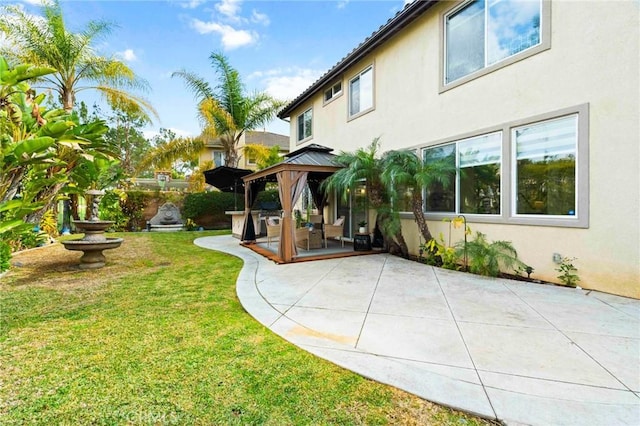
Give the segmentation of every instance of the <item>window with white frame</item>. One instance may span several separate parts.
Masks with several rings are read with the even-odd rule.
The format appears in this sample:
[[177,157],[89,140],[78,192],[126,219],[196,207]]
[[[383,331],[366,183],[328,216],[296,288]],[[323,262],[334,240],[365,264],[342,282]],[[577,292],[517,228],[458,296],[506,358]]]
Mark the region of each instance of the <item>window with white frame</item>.
[[223,151],[212,151],[212,160],[216,167],[219,167],[224,165],[225,161],[225,156]]
[[351,117],[369,110],[373,108],[373,66],[370,66],[349,81],[349,116]]
[[324,103],[327,103],[342,94],[342,82],[341,81],[334,83],[332,86],[325,90],[324,95]]
[[512,129],[514,164],[514,187],[515,215],[576,216],[577,203],[577,167],[578,115],[574,114],[569,116],[533,124]]
[[460,140],[447,144],[423,150],[423,158],[426,166],[430,168],[432,175],[436,177],[433,183],[426,188],[426,208],[428,212],[442,212],[472,214],[486,214],[495,215],[501,213],[501,168],[502,132],[497,132]]
[[299,142],[311,137],[312,135],[312,108],[310,108],[301,114],[297,118],[297,125],[298,129],[297,136],[297,141]]
[[445,15],[445,70],[444,74],[445,84],[452,82],[482,69],[498,63],[542,43],[541,23],[543,0],[473,0]]

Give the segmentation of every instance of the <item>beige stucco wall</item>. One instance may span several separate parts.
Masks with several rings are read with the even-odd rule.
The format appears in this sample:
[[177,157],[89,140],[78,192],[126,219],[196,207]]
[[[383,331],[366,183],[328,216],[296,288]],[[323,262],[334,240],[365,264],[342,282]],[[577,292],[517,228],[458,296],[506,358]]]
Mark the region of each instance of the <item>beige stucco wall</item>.
[[[502,239],[512,241],[524,261],[535,268],[534,277],[557,282],[553,253],[576,258],[582,287],[640,298],[640,66],[640,14],[638,2],[581,2],[553,1],[551,5],[551,48],[540,53],[439,94],[440,42],[440,15],[451,3],[441,5],[427,13],[353,68],[343,76],[343,95],[324,106],[321,93],[291,114],[291,149],[296,149],[296,116],[313,104],[313,137],[309,142],[349,151],[367,145],[374,137],[381,136],[382,150],[424,146],[502,124],[585,104],[589,104],[589,225],[588,229],[538,226],[477,223],[470,221],[471,229],[486,233],[490,240]],[[351,121],[347,119],[348,80],[372,62],[374,66],[375,109]],[[412,220],[405,220],[402,227],[414,253],[418,250],[417,228]],[[436,234],[443,225],[438,221],[430,221]]]

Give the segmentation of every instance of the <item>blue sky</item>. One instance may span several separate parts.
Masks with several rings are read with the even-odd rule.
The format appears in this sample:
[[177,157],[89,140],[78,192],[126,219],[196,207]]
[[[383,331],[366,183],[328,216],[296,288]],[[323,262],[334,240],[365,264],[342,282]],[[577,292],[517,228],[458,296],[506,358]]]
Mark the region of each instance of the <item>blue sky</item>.
[[[116,30],[96,47],[102,55],[117,55],[131,66],[138,75],[150,83],[152,91],[145,95],[158,111],[160,118],[145,132],[148,136],[161,127],[170,128],[180,135],[197,135],[199,131],[194,95],[186,89],[182,80],[170,77],[172,72],[182,69],[190,70],[213,83],[215,76],[209,60],[211,52],[216,51],[224,53],[243,78],[248,90],[266,91],[280,99],[293,99],[405,5],[405,0],[370,0],[262,1],[232,0],[204,1],[200,0],[134,1],[62,1],[61,3],[68,28],[74,31],[81,29],[87,21],[101,19],[117,24]],[[37,14],[39,0],[19,1],[0,0],[0,3],[21,3],[28,12]],[[289,135],[288,124],[276,118],[266,129]],[[95,98],[83,95],[78,98],[92,104]]]

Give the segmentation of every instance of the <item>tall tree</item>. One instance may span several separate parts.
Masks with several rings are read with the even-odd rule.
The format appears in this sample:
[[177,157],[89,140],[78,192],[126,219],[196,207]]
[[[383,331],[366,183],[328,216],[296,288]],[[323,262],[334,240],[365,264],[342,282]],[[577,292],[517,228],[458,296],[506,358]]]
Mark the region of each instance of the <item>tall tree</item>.
[[214,88],[202,78],[191,72],[184,70],[174,72],[172,76],[180,77],[184,80],[188,88],[193,91],[198,102],[198,113],[202,127],[201,139],[206,142],[212,140],[219,140],[222,145],[225,156],[225,165],[237,168],[238,158],[237,145],[242,135],[246,132],[263,126],[273,119],[280,108],[284,106],[284,102],[274,99],[265,92],[247,93],[238,71],[230,65],[226,57],[220,53],[211,53],[210,59],[217,77],[217,83]]
[[42,18],[26,13],[21,7],[13,5],[4,6],[0,15],[0,33],[4,34],[8,41],[7,46],[1,48],[0,53],[15,61],[50,67],[56,70],[54,74],[45,76],[40,79],[44,87],[55,90],[59,95],[64,110],[69,113],[73,109],[78,91],[96,90],[104,96],[109,104],[125,110],[139,113],[147,117],[149,113],[157,114],[151,105],[142,97],[132,94],[131,90],[148,90],[148,83],[135,75],[134,71],[124,63],[112,57],[104,57],[97,54],[94,49],[97,41],[111,33],[113,25],[104,21],[90,21],[81,32],[74,33],[68,30],[58,1],[42,2]]
[[392,197],[399,198],[397,194],[401,191],[407,189],[411,191],[411,204],[414,217],[423,238],[427,242],[433,238],[426,222],[423,211],[423,194],[422,190],[437,182],[445,186],[449,183],[451,176],[455,176],[455,167],[450,166],[450,161],[439,161],[426,164],[411,150],[387,151],[383,156],[381,180]]
[[342,152],[335,158],[335,162],[345,167],[332,174],[323,184],[326,191],[335,191],[346,196],[348,189],[352,189],[359,181],[366,180],[370,206],[377,211],[376,223],[380,228],[391,252],[397,253],[405,257],[408,256],[408,248],[401,231],[399,216],[395,214],[390,206],[390,200],[389,193],[381,178],[384,170],[384,164],[379,154],[379,138],[375,138],[367,148],[360,148],[353,152]]

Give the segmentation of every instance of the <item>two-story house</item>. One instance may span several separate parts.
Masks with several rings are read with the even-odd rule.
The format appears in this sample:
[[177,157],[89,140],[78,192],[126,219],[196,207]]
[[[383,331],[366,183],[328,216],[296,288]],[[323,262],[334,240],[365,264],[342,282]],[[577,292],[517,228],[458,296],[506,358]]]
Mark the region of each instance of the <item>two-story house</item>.
[[[424,188],[424,214],[434,235],[449,229],[442,219],[464,215],[473,231],[481,231],[491,240],[510,240],[524,262],[535,268],[534,277],[557,282],[558,258],[574,258],[583,287],[640,298],[640,130],[639,3],[631,1],[601,2],[478,0],[474,1],[416,1],[408,5],[339,62],[280,112],[279,117],[291,119],[291,150],[313,143],[351,152],[380,136],[382,151],[411,148],[427,162],[446,159],[457,170],[449,185]],[[421,241],[411,214],[403,214],[403,234],[415,254]],[[340,198],[330,205],[339,209]]]
[[[237,145],[238,157],[238,161],[237,168],[255,170],[256,168],[256,159],[249,156],[245,155],[243,148],[247,145],[253,144],[256,145],[262,145],[268,148],[278,146],[280,155],[283,156],[289,152],[289,137],[284,135],[274,133],[265,131],[246,131],[241,137]],[[218,139],[208,142],[199,157],[199,164],[210,161],[217,167],[225,164],[224,152]]]

